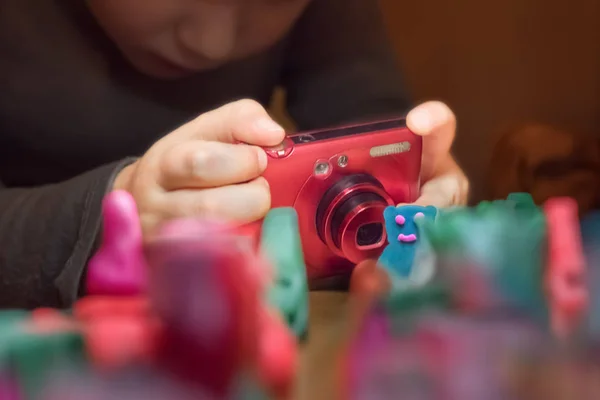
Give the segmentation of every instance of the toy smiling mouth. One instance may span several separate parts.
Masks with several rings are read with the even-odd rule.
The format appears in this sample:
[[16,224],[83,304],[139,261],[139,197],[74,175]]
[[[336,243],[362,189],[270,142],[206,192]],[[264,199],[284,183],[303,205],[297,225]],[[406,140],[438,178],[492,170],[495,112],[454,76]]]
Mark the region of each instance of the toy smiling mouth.
[[399,234],[398,239],[398,241],[405,243],[412,243],[416,241],[417,240],[417,236],[414,234],[404,235],[406,234]]

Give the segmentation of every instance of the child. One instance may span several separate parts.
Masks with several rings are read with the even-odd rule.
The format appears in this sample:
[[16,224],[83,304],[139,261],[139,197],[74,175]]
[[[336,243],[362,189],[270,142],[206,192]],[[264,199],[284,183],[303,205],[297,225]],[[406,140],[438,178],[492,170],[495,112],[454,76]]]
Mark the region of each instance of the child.
[[[0,5],[0,287],[0,307],[67,306],[77,297],[86,263],[93,252],[100,227],[100,207],[103,196],[114,187],[129,190],[137,200],[145,233],[167,218],[210,214],[245,222],[260,218],[269,209],[270,193],[261,175],[265,165],[264,155],[256,147],[231,144],[239,140],[257,146],[276,145],[285,134],[264,109],[277,85],[285,87],[288,110],[300,130],[404,113],[409,106],[374,0],[136,0],[1,0]],[[425,136],[423,202],[442,206],[465,202],[468,183],[449,152],[455,133],[454,115],[444,104],[433,102],[422,105],[409,115],[408,125],[417,133]]]

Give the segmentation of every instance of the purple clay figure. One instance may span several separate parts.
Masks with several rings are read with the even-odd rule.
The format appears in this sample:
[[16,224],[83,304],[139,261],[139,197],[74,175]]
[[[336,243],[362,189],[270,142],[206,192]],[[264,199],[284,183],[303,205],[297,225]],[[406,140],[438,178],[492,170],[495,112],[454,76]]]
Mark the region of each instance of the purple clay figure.
[[364,372],[350,394],[352,400],[385,400],[390,399],[423,400],[434,400],[441,399],[439,383],[435,376],[430,369],[422,350],[412,338],[397,338],[394,342],[389,344],[385,349],[380,348],[371,355],[372,359],[365,367]]
[[502,311],[512,311],[513,309],[499,291],[492,275],[489,270],[470,262],[448,262],[445,260],[440,268],[444,270],[452,281],[451,285],[453,298],[455,305],[461,313],[470,314],[478,314]]
[[89,263],[87,275],[87,293],[94,295],[108,295],[127,296],[145,293],[147,284],[147,270],[142,248],[142,232],[136,204],[132,196],[127,191],[113,191],[106,196],[103,203],[103,222],[102,243],[98,251],[92,258]]
[[8,377],[0,373],[0,400],[22,400],[22,396],[20,395],[18,387],[16,383]]
[[102,376],[88,373],[59,373],[49,383],[38,400],[166,400],[216,400],[216,398],[201,391],[193,390],[156,373],[157,372],[141,370],[123,371],[117,375]]
[[544,333],[534,325],[509,317],[496,316],[488,318],[474,318],[448,314],[428,313],[419,317],[412,329],[399,336],[390,336],[388,341],[379,340],[380,344],[377,348],[371,347],[368,354],[362,354],[360,374],[353,375],[353,399],[360,400],[394,399],[439,400],[499,400],[512,399],[505,384],[503,367],[505,359],[546,343]]
[[392,342],[390,333],[389,320],[382,312],[373,311],[366,316],[355,339],[353,340],[349,350],[348,362],[346,368],[350,393],[360,392],[360,385],[356,385],[364,380],[363,376],[372,368],[374,356],[386,349]]
[[255,307],[260,295],[254,291],[253,280],[245,275],[250,250],[238,236],[234,235],[232,229],[213,221],[191,220],[177,220],[164,225],[155,238],[144,247],[150,267],[150,294],[152,303],[165,326],[158,342],[157,357],[160,366],[182,381],[207,390],[218,398],[228,398],[234,389],[233,385],[248,354],[245,346],[256,342],[256,328],[251,323],[258,318],[257,314],[246,313],[248,307]]

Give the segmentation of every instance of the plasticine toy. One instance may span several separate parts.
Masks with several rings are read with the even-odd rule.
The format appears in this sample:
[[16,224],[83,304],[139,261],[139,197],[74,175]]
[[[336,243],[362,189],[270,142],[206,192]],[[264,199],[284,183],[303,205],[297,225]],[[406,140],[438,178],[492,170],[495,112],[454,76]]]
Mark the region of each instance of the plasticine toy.
[[[306,276],[296,212],[290,208],[272,209],[263,222],[259,243],[254,243],[241,229],[219,221],[181,220],[165,224],[153,239],[142,246],[133,199],[125,192],[114,192],[105,200],[105,222],[121,240],[107,237],[90,265],[88,293],[68,311],[40,309],[29,312],[15,310],[0,313],[0,399],[23,400],[193,399],[198,398],[266,399],[289,398],[297,367],[297,338],[306,332],[308,309]],[[378,260],[365,260],[355,268],[351,286],[360,296],[351,312],[355,327],[343,364],[343,399],[367,400],[409,398],[478,400],[522,398],[524,376],[534,372],[549,385],[563,377],[575,390],[572,398],[589,398],[598,377],[581,375],[581,371],[593,370],[600,357],[599,314],[587,306],[596,304],[600,279],[595,252],[599,247],[593,220],[585,220],[579,230],[576,205],[571,199],[553,199],[540,208],[525,194],[513,194],[505,200],[445,210],[412,206],[390,207],[384,219],[395,224],[389,228],[390,250]],[[548,377],[545,365],[568,372]]]
[[107,195],[103,204],[103,241],[98,251],[90,261],[88,266],[86,279],[87,285],[86,289],[88,294],[95,295],[135,295],[144,293],[146,289],[146,275],[147,267],[142,252],[142,234],[136,205],[132,196],[123,191],[113,191]]
[[4,375],[6,380],[12,378],[14,387],[24,399],[33,398],[39,394],[43,388],[48,371],[68,365],[83,363],[85,358],[83,340],[82,336],[76,327],[63,317],[48,316],[33,318],[18,317],[14,313],[12,323],[5,325],[0,335],[0,374]]
[[263,222],[260,245],[261,254],[268,260],[274,269],[274,280],[268,294],[271,304],[278,309],[285,318],[288,324],[298,337],[306,335],[308,328],[308,287],[301,240],[299,232],[297,211],[290,207],[274,208],[268,213]]
[[[590,254],[600,242],[588,236],[594,232],[592,223],[582,226],[583,238],[579,234],[576,203],[572,199],[560,198],[549,200],[542,208],[536,206],[527,194],[514,194],[505,200],[482,203],[474,208],[464,207],[438,211],[436,219],[422,219],[416,224],[421,240],[429,245],[435,259],[434,268],[423,285],[378,292],[379,299],[371,299],[368,306],[354,307],[354,318],[360,322],[349,347],[345,367],[344,398],[367,399],[402,398],[409,395],[430,399],[494,399],[515,398],[515,390],[523,389],[502,367],[509,359],[513,368],[525,368],[528,362],[519,358],[526,353],[529,361],[547,359],[562,369],[584,360],[594,353],[595,361],[600,360],[597,313],[587,308],[589,290],[595,300],[600,274],[596,273],[587,288],[583,285],[586,269],[597,271],[598,263],[588,264],[583,253]],[[594,387],[588,379],[580,393],[588,393]],[[415,258],[412,269],[419,269],[419,262]],[[455,381],[471,383],[456,386]],[[373,272],[364,281],[377,275]],[[372,265],[370,271],[379,271]],[[556,338],[563,343],[558,347]],[[365,267],[359,270],[364,276]]]
[[[274,277],[268,261],[251,246],[247,237],[239,234],[236,227],[218,221],[182,220],[166,224],[151,241],[142,246],[136,227],[139,223],[132,198],[126,192],[113,192],[104,200],[105,226],[115,228],[104,233],[106,240],[91,262],[87,285],[89,293],[77,302],[69,313],[44,308],[32,312],[8,311],[0,314],[0,390],[18,394],[17,400],[37,399],[51,393],[62,400],[77,397],[77,390],[55,384],[61,372],[75,371],[91,378],[98,390],[110,388],[114,379],[131,372],[142,373],[149,371],[157,378],[168,377],[173,392],[193,393],[194,398],[236,398],[242,396],[238,391],[252,388],[257,398],[288,398],[294,380],[297,362],[297,339],[279,312],[269,304],[267,296]],[[291,228],[283,238],[289,243],[294,240],[291,215],[283,213],[277,225]],[[293,277],[301,266],[295,252],[296,264],[281,264],[288,277]],[[135,398],[148,398],[149,393],[156,393],[161,387],[157,386],[155,391],[138,390],[127,394]],[[88,393],[93,398],[121,398],[112,389],[104,394]],[[303,298],[299,291],[306,282],[295,277],[295,296]],[[302,327],[302,307],[292,303],[298,310],[297,328]],[[131,234],[127,238],[115,239],[109,235]],[[289,262],[285,257],[276,260]]]
[[360,341],[352,348],[353,356],[348,367],[352,377],[349,381],[348,399],[393,399],[411,395],[426,399],[495,399],[512,398],[503,386],[502,365],[505,358],[522,353],[526,349],[548,346],[549,339],[533,325],[523,321],[504,318],[478,320],[457,315],[440,313],[425,313],[416,318],[411,325],[400,331],[389,331],[382,314],[371,315],[363,328]]
[[546,268],[545,283],[548,289],[551,309],[552,325],[555,332],[561,336],[567,336],[577,329],[587,305],[588,297],[584,283],[587,267],[583,252],[576,200],[567,198],[555,198],[547,201],[544,206],[548,227],[548,260]]
[[473,209],[465,208],[440,214],[434,223],[424,221],[423,225],[424,235],[428,240],[441,263],[440,268],[458,268],[462,265],[479,267],[485,270],[484,275],[488,275],[495,287],[493,291],[499,294],[498,300],[509,303],[510,307],[527,310],[543,323],[548,320],[543,284],[543,270],[545,263],[544,251],[546,232],[545,217],[541,209],[534,207],[516,207],[517,203],[508,200],[487,203]]
[[593,337],[600,337],[600,212],[596,211],[586,216],[581,222],[581,233],[585,258],[588,263],[587,277],[586,282],[589,295],[589,313],[585,322],[587,333]]
[[378,261],[379,264],[389,272],[392,278],[407,279],[411,273],[417,250],[422,238],[417,223],[418,219],[434,220],[438,211],[435,207],[407,206],[397,207],[391,206],[384,209],[385,226],[389,244],[384,250]]

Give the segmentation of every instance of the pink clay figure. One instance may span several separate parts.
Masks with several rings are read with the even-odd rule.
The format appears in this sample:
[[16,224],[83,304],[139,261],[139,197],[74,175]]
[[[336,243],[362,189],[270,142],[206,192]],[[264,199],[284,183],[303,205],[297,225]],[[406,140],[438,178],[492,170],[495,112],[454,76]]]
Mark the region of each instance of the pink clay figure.
[[103,225],[102,242],[98,251],[89,262],[87,274],[87,294],[94,295],[113,295],[124,296],[141,294],[146,291],[147,281],[147,270],[142,248],[142,235],[140,222],[135,201],[127,191],[113,191],[106,196],[103,203]]

